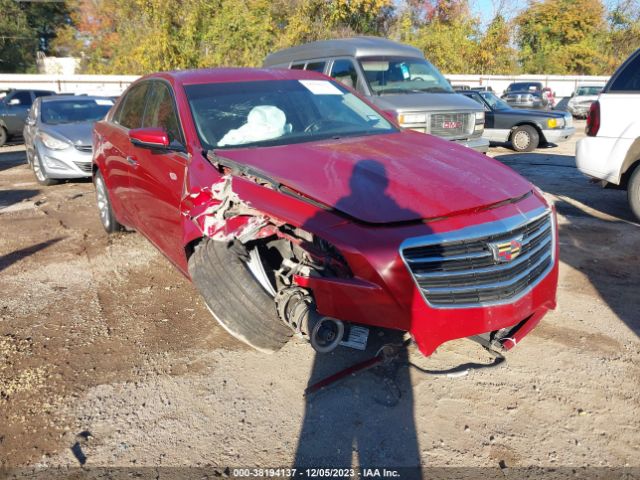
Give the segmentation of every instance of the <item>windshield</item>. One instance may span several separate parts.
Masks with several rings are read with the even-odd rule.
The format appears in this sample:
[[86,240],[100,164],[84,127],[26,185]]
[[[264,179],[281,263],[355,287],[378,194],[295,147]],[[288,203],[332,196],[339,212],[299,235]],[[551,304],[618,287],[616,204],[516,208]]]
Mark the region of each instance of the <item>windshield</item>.
[[270,146],[352,136],[360,136],[398,131],[388,121],[357,97],[335,82],[324,80],[274,80],[270,81],[236,82],[189,85],[185,89],[198,134],[205,149],[220,148],[233,148],[237,146]]
[[379,95],[388,94],[397,94],[431,92],[442,93],[454,93],[450,84],[438,70],[425,59],[405,57],[364,57],[359,59],[367,80],[373,92]]
[[584,86],[582,87],[578,87],[575,94],[577,96],[593,96],[598,95],[601,91],[603,87],[599,86]]
[[495,94],[491,92],[487,92],[483,91],[484,92],[478,92],[489,105],[493,110],[504,110],[511,109],[510,105],[499,98]]
[[80,99],[58,100],[51,102],[43,102],[41,106],[41,119],[43,123],[48,124],[77,123],[93,121],[97,121],[103,119],[113,104],[113,100],[104,98],[106,99]]

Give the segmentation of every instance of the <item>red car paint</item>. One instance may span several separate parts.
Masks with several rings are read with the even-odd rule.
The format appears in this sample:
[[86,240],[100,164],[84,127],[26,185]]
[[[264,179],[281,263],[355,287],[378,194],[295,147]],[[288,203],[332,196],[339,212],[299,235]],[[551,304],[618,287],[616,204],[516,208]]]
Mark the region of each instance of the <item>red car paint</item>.
[[[547,311],[554,308],[558,273],[557,234],[553,231],[555,254],[552,268],[536,286],[513,302],[472,308],[432,308],[423,298],[400,254],[400,245],[408,238],[456,231],[463,228],[493,222],[548,206],[543,198],[531,184],[503,164],[460,145],[413,131],[261,148],[236,148],[224,151],[225,157],[267,175],[296,195],[269,188],[239,174],[229,177],[234,195],[250,206],[254,215],[237,217],[223,225],[209,222],[209,230],[205,231],[203,220],[220,202],[212,188],[224,184],[226,177],[208,159],[199,140],[183,86],[193,84],[284,79],[328,79],[318,73],[296,70],[225,69],[162,73],[147,76],[133,84],[156,79],[167,83],[173,93],[184,136],[185,151],[160,153],[131,144],[128,130],[113,122],[114,107],[105,120],[97,123],[94,130],[94,165],[103,174],[117,220],[140,231],[188,277],[187,262],[191,245],[205,235],[240,236],[252,217],[258,223],[262,215],[273,220],[261,235],[273,232],[273,224],[287,224],[302,228],[335,245],[353,272],[353,278],[295,277],[299,285],[312,289],[319,313],[345,321],[409,331],[423,354],[429,355],[443,342],[522,324],[502,347],[509,349],[533,328]],[[366,160],[374,160],[383,168],[360,172],[354,184],[356,165],[367,165]]]

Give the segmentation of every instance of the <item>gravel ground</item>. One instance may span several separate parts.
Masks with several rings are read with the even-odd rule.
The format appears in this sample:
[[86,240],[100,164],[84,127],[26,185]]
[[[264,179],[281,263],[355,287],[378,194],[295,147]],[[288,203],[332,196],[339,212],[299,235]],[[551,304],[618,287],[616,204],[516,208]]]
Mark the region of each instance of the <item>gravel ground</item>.
[[[520,155],[500,146],[491,149],[490,155],[513,167],[542,188],[558,208],[561,250],[559,307],[509,355],[505,368],[477,370],[462,378],[429,377],[399,365],[367,371],[309,398],[302,397],[307,384],[369,355],[342,347],[331,355],[317,356],[309,346],[295,339],[276,355],[259,354],[238,343],[213,321],[193,287],[140,234],[124,233],[107,238],[99,223],[90,181],[73,181],[50,187],[39,187],[26,165],[22,146],[0,148],[0,467],[35,466],[204,466],[215,467],[336,466],[527,467],[640,466],[640,365],[639,227],[627,208],[625,192],[599,188],[580,175],[574,165],[575,138],[559,146]],[[447,368],[471,361],[488,362],[491,358],[477,345],[463,339],[444,345],[428,359],[411,349],[409,359],[426,368]],[[390,334],[373,332],[374,343],[384,341]]]

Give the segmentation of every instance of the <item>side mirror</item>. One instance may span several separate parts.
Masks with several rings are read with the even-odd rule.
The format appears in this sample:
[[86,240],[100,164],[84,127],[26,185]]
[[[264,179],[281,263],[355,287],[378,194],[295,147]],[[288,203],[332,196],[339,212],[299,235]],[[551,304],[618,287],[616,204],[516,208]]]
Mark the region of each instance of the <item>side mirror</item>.
[[8,105],[13,106],[22,104],[21,103],[21,101],[17,98],[12,98],[8,103]]
[[131,143],[137,147],[149,149],[168,149],[170,145],[169,137],[166,131],[160,128],[140,128],[136,129],[129,130],[129,138]]

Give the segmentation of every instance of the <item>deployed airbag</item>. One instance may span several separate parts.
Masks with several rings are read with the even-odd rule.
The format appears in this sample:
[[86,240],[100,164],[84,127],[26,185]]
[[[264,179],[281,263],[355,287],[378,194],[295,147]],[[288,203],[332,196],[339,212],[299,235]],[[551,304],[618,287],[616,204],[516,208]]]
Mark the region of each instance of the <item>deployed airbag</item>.
[[228,131],[218,143],[218,146],[237,145],[259,141],[274,139],[284,135],[286,128],[286,116],[284,112],[275,106],[263,105],[254,107],[248,114],[246,123],[238,128]]

